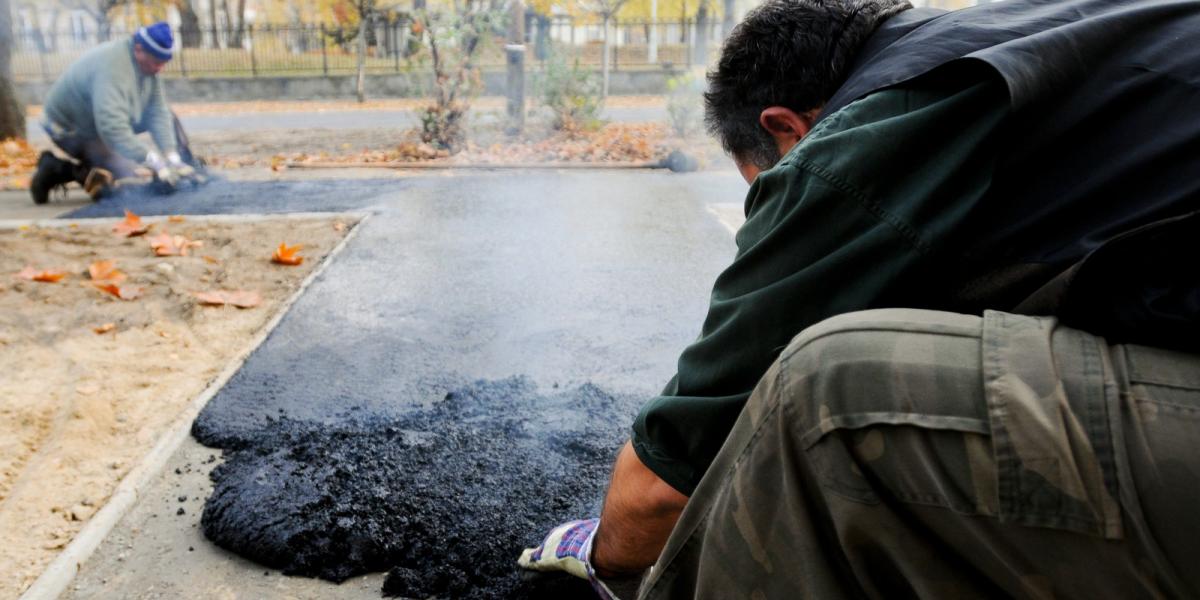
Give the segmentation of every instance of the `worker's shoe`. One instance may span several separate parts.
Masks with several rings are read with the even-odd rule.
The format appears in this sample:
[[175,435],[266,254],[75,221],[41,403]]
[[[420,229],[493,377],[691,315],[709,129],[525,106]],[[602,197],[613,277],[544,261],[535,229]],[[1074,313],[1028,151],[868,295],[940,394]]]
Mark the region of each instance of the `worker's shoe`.
[[84,178],[83,186],[86,193],[94,200],[98,200],[110,196],[114,189],[114,178],[111,172],[105,169],[98,167],[92,167]]
[[49,151],[43,151],[39,157],[36,170],[30,184],[30,189],[33,201],[37,204],[44,204],[48,202],[50,194],[54,189],[75,180],[74,175],[75,165],[59,158]]

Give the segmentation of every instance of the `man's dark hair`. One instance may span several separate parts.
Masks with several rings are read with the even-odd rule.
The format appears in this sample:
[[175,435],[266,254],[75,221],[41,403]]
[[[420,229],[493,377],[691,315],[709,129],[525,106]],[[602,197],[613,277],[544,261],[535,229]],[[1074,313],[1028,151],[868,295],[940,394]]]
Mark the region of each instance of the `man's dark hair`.
[[705,121],[709,131],[735,159],[749,162],[764,170],[772,166],[780,159],[774,139],[759,125],[759,115],[768,106],[782,106],[801,113],[817,108],[830,98],[844,81],[848,70],[863,44],[882,21],[912,6],[907,0],[768,0],[747,14],[743,21],[735,27],[726,41],[717,68],[708,74],[708,90],[705,94]]

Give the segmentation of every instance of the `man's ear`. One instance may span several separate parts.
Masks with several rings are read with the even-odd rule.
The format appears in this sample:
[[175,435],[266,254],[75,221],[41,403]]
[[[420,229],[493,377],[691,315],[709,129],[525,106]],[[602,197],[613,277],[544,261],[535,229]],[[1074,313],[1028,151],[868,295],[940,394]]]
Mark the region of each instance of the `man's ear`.
[[798,113],[788,108],[780,106],[769,106],[760,113],[759,123],[775,140],[780,150],[780,156],[784,155],[810,131],[820,109],[815,109],[802,113]]

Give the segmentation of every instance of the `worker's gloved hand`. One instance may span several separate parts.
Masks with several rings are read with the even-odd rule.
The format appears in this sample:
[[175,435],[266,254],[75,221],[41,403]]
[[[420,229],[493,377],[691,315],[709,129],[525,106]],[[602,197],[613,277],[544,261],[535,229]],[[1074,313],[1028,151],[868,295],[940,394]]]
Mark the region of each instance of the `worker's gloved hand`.
[[599,517],[568,522],[551,530],[541,545],[524,550],[518,560],[518,565],[523,568],[539,571],[561,571],[588,580],[602,600],[613,600],[615,596],[604,583],[598,579],[590,562],[592,546],[599,522]]
[[177,177],[182,179],[195,177],[195,169],[183,161],[179,153],[174,151],[167,154],[166,158],[168,167],[175,173]]
[[178,178],[169,166],[166,160],[156,151],[149,151],[144,159],[143,163],[153,174],[157,181],[173,188],[177,184]]

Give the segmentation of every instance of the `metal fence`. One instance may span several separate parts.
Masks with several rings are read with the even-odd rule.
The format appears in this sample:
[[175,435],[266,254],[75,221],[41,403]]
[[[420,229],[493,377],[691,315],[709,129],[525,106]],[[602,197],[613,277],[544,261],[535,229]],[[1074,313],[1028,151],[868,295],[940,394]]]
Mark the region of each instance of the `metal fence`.
[[[164,70],[164,76],[189,78],[345,75],[357,71],[357,30],[318,24],[292,25],[248,25],[242,29],[203,29],[177,33],[175,57]],[[616,70],[686,66],[710,60],[718,50],[722,31],[719,21],[697,26],[696,22],[645,22],[623,21],[610,25],[611,67]],[[14,78],[19,81],[53,81],[86,51],[110,39],[124,39],[131,34],[125,31],[60,33],[36,31],[17,32],[13,58]],[[533,68],[556,53],[586,65],[601,65],[604,31],[600,23],[564,18],[543,18],[531,16],[527,19],[528,63]],[[400,73],[423,69],[429,50],[412,35],[410,23],[403,20],[376,23],[368,29],[365,68],[369,74]],[[486,35],[474,63],[484,69],[504,67],[503,34]]]

